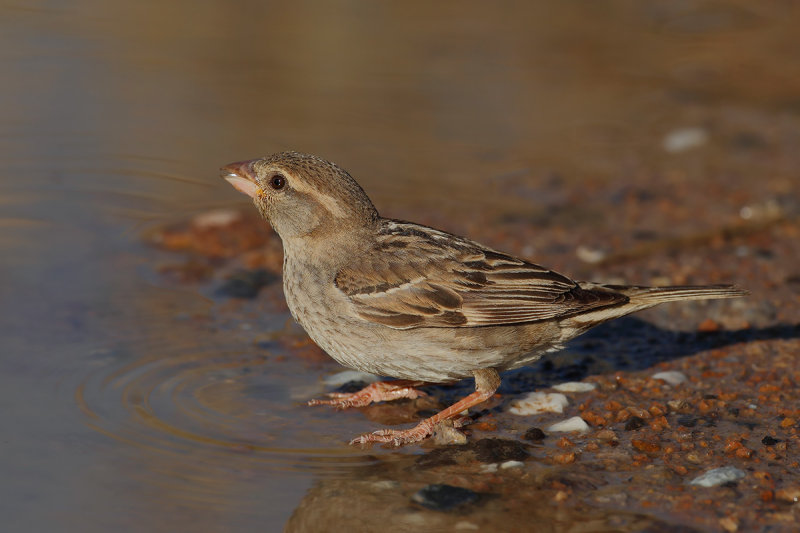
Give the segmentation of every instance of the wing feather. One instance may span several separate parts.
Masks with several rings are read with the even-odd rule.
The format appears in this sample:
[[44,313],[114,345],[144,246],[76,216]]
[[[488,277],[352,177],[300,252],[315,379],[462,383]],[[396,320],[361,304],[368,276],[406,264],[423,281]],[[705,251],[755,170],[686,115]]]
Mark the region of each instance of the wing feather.
[[419,225],[389,220],[385,220],[373,249],[364,257],[356,258],[336,274],[335,285],[349,298],[358,314],[363,319],[398,329],[421,327],[468,327],[510,325],[545,320],[627,302],[627,297],[615,291],[599,289],[584,289],[569,278],[540,266],[484,247],[472,241]]

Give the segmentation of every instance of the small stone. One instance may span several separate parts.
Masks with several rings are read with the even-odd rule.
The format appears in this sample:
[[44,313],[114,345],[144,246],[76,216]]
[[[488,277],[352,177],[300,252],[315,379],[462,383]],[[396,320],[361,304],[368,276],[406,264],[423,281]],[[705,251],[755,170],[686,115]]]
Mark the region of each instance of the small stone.
[[600,249],[590,248],[584,245],[579,245],[576,250],[576,255],[580,260],[590,264],[596,264],[602,262],[606,258],[607,254],[606,252]]
[[554,461],[559,464],[570,464],[575,462],[576,458],[576,454],[573,452],[569,452],[567,453],[563,453],[554,455],[553,458]]
[[761,440],[762,444],[766,446],[773,446],[781,442],[781,439],[777,439],[767,435]]
[[738,522],[732,517],[724,517],[719,520],[720,526],[726,531],[730,533],[735,533],[738,529]]
[[567,406],[569,402],[565,395],[558,393],[554,393],[532,392],[524,397],[512,402],[510,412],[517,415],[532,415],[551,412],[554,413],[563,413],[563,408]]
[[476,501],[480,497],[477,493],[469,489],[443,484],[432,484],[424,487],[412,496],[413,501],[429,509],[439,511],[447,511]]
[[680,399],[674,399],[676,400],[671,400],[667,401],[667,404],[671,411],[679,411],[686,406],[686,402],[684,400]]
[[660,452],[661,448],[660,444],[654,442],[642,440],[632,439],[631,443],[634,448],[640,451],[647,453],[655,453]]
[[239,271],[233,274],[224,281],[222,285],[217,288],[215,292],[218,296],[243,299],[252,299],[256,297],[261,288],[270,283],[277,281],[280,277],[264,269],[256,269],[254,270],[245,270]]
[[690,482],[691,485],[706,487],[711,487],[720,485],[726,483],[737,481],[745,477],[746,473],[738,468],[730,466],[726,466],[710,470],[699,476]]
[[480,471],[486,473],[493,473],[497,472],[498,468],[498,464],[496,463],[493,463],[489,464],[485,464],[480,466]]
[[228,226],[238,221],[243,218],[241,213],[239,211],[228,209],[218,209],[198,215],[192,219],[192,223],[196,228],[205,229]]
[[432,435],[433,441],[436,445],[463,445],[467,443],[467,438],[465,434],[454,427],[451,420],[439,423],[434,426]]
[[609,429],[604,429],[599,431],[596,435],[597,438],[601,440],[608,440],[606,441],[619,440],[615,432]]
[[484,463],[501,462],[512,460],[526,460],[530,455],[526,448],[526,445],[515,440],[505,439],[487,438],[479,440],[472,445],[477,460]]
[[372,483],[371,486],[376,489],[381,490],[396,490],[400,486],[399,482],[392,480],[383,480],[377,481]]
[[566,382],[560,384],[554,385],[552,388],[560,392],[574,392],[572,393],[587,392],[596,389],[597,385],[593,383],[583,382]]
[[523,439],[531,441],[540,441],[546,439],[546,434],[541,429],[536,427],[531,427],[533,428],[528,429],[524,435],[523,434]]
[[480,529],[479,525],[471,522],[465,521],[459,521],[454,525],[454,529],[460,531],[476,531]]
[[719,331],[721,327],[717,322],[709,318],[707,318],[697,326],[697,331],[703,333],[709,333]]
[[513,460],[509,460],[504,462],[500,464],[500,469],[504,469],[517,468],[524,466],[524,463],[520,461]]
[[590,429],[587,423],[579,416],[576,416],[554,424],[549,427],[547,431],[556,432],[584,432]]
[[800,500],[800,486],[796,487],[792,487],[779,489],[775,491],[775,498],[779,500],[796,503]]
[[705,129],[698,127],[685,127],[673,130],[665,135],[662,141],[662,146],[665,151],[669,153],[678,153],[702,146],[708,142],[708,134]]
[[790,417],[786,417],[781,421],[780,426],[783,428],[788,428],[793,426],[797,423],[795,419]]
[[623,428],[627,431],[638,430],[646,424],[642,418],[634,416],[629,419]]
[[676,371],[662,371],[664,372],[659,372],[650,376],[654,379],[660,380],[665,382],[672,386],[676,386],[686,382],[688,379],[686,375],[680,372]]

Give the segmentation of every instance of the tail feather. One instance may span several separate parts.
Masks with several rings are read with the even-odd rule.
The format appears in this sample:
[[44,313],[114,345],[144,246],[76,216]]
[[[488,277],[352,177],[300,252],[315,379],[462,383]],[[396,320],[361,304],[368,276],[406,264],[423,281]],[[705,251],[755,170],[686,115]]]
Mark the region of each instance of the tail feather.
[[748,291],[732,285],[708,285],[706,286],[682,286],[660,287],[627,287],[605,286],[603,287],[621,293],[629,297],[632,303],[650,304],[654,305],[662,302],[696,300],[734,298],[749,295]]
[[665,302],[733,298],[749,295],[748,291],[732,285],[650,287],[607,285],[588,282],[580,282],[581,288],[590,291],[609,291],[624,295],[628,298],[628,302],[592,310],[569,317],[561,321],[560,325],[564,331],[564,341],[568,340],[588,329],[608,320],[621,317]]

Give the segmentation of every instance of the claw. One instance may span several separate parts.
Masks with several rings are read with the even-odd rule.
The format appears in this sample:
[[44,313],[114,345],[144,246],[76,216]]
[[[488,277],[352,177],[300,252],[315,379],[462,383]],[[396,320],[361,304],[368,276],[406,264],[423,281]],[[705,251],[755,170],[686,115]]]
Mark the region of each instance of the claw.
[[388,401],[403,398],[414,399],[427,396],[427,394],[414,388],[425,383],[399,380],[390,382],[377,382],[369,385],[361,390],[354,393],[328,393],[327,396],[331,399],[313,399],[307,402],[308,406],[325,405],[330,405],[339,409],[354,407],[362,407],[375,402]]
[[432,426],[426,419],[414,427],[407,430],[395,430],[385,429],[362,435],[350,441],[350,445],[373,443],[389,443],[396,447],[421,441],[425,439],[432,434]]

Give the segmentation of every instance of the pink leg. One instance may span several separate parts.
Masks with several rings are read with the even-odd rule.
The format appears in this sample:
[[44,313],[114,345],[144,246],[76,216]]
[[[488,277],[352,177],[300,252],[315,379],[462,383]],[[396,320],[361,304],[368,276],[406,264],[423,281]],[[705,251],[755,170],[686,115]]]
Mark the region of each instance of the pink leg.
[[328,395],[332,399],[324,400],[313,399],[308,402],[309,406],[321,405],[331,405],[341,409],[352,407],[362,407],[374,402],[389,401],[402,398],[408,398],[412,399],[427,396],[425,393],[414,388],[425,384],[427,382],[407,380],[398,380],[389,382],[374,382],[356,393],[329,393]]
[[431,435],[436,424],[442,421],[456,418],[464,410],[479,404],[491,397],[500,385],[500,379],[496,370],[490,369],[475,370],[476,391],[456,403],[433,416],[420,422],[416,427],[406,430],[392,430],[386,429],[363,435],[352,440],[349,444],[363,444],[371,442],[391,443],[397,446],[420,441]]

